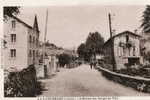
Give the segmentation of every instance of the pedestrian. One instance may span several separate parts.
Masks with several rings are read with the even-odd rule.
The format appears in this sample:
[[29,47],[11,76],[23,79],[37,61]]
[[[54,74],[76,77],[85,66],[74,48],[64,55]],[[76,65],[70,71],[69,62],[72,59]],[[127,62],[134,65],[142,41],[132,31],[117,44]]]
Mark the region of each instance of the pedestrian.
[[91,70],[93,66],[93,62],[91,60],[90,65]]
[[97,62],[95,60],[93,66],[94,64],[94,68],[96,68]]

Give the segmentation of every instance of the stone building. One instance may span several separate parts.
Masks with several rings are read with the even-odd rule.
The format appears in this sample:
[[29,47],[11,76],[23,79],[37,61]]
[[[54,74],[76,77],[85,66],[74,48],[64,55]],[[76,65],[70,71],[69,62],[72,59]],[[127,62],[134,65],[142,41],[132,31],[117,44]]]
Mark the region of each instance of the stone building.
[[28,67],[28,66],[32,64],[37,65],[38,65],[39,59],[39,50],[38,52],[39,46],[39,34],[40,34],[38,26],[37,17],[35,16],[34,22],[32,26],[29,25],[22,20],[14,16],[10,17],[8,17],[8,19],[4,21],[4,25],[3,23],[4,29],[4,39],[6,42],[6,48],[3,49],[4,58],[4,68],[7,70],[12,71],[18,71]]
[[127,64],[132,65],[141,63],[140,50],[140,40],[141,36],[137,34],[133,33],[129,31],[125,31],[123,32],[113,36],[105,42],[104,46],[105,58],[105,59],[107,63],[112,65],[113,63],[115,66],[117,71],[118,70],[124,68],[125,68],[125,64]]

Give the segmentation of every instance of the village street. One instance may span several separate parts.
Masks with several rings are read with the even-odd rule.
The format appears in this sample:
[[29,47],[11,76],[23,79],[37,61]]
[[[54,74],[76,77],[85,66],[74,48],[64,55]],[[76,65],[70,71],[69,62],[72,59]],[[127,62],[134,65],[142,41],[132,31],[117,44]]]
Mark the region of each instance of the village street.
[[43,93],[39,96],[145,96],[149,94],[147,94],[141,93],[136,91],[131,88],[127,87],[121,85],[108,80],[104,77],[101,74],[101,73],[94,69],[91,70],[89,66],[90,65],[81,65],[81,66],[71,69],[60,69],[60,72],[59,72],[54,76],[48,79],[43,79],[41,80],[44,85],[45,83],[45,88],[46,90],[42,92]]

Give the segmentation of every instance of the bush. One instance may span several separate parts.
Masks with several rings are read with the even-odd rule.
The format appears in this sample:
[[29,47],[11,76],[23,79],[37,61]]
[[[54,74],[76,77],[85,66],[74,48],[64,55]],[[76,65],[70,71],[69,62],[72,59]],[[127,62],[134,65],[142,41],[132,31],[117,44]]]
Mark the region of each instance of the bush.
[[17,72],[10,72],[4,84],[4,96],[7,97],[33,97],[40,93],[40,92],[42,88],[41,89],[41,85],[37,80],[36,75],[36,71],[34,66],[32,65],[27,68],[22,70],[23,71]]
[[67,54],[63,53],[64,54],[60,54],[58,57],[60,66],[64,67],[65,65],[70,63],[71,61],[71,56]]

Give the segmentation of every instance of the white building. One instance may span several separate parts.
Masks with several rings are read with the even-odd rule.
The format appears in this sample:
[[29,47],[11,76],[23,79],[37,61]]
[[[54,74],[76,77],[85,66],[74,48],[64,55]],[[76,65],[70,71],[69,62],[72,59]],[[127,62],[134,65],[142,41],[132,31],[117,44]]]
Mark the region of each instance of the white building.
[[[140,51],[140,40],[141,36],[135,33],[133,33],[129,31],[125,31],[121,33],[120,33],[116,35],[115,35],[107,40],[104,45],[105,59],[107,63],[113,65],[111,64],[116,63],[116,69],[119,70],[123,68],[127,68],[125,66],[125,64],[135,65],[133,64],[138,64],[142,63],[142,61]],[[115,56],[112,56],[112,52],[113,54]]]
[[38,65],[39,55],[39,50],[38,52],[39,44],[39,30],[38,26],[37,17],[35,16],[34,22],[33,26],[31,26],[26,23],[20,19],[14,16],[10,17],[9,16],[8,20],[5,20],[3,25],[4,27],[4,39],[6,42],[6,48],[3,49],[4,63],[3,61],[5,70],[13,70],[18,71],[28,67],[28,66],[32,64],[37,65]]

